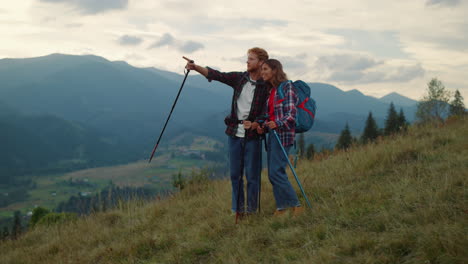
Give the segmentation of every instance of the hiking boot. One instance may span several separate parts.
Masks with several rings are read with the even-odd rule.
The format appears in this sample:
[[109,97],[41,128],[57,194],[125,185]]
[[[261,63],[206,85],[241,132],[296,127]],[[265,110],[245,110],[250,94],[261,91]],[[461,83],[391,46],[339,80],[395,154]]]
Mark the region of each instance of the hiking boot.
[[276,210],[273,215],[275,217],[283,216],[286,215],[287,211],[288,210],[282,209],[284,210]]
[[296,217],[304,213],[305,208],[301,206],[297,206],[292,208],[293,216],[294,217]]
[[238,217],[239,220],[246,218],[247,214],[248,213],[243,212],[239,212],[237,216],[237,213],[235,212],[232,214],[237,217]]

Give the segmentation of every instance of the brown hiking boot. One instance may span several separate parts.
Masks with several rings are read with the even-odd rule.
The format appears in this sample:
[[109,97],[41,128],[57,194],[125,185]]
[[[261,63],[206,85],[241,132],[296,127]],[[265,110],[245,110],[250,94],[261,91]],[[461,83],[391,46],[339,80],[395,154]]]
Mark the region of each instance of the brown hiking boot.
[[297,206],[292,208],[293,216],[294,217],[296,217],[304,213],[305,208],[301,206]]
[[286,215],[287,211],[288,210],[282,209],[284,210],[276,210],[273,215],[275,217],[283,216]]

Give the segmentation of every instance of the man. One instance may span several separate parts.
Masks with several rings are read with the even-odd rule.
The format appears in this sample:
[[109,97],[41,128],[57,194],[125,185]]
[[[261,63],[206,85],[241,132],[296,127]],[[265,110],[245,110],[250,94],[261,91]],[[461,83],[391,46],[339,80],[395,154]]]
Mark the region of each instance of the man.
[[248,50],[247,67],[247,71],[243,72],[221,72],[208,67],[203,67],[191,62],[187,63],[186,68],[190,70],[195,70],[204,76],[210,81],[215,80],[231,86],[234,90],[232,99],[231,112],[225,119],[225,123],[227,127],[225,132],[228,136],[229,153],[230,161],[230,172],[232,187],[232,211],[241,214],[245,214],[244,191],[244,186],[241,169],[244,169],[247,182],[247,213],[253,213],[257,211],[259,194],[261,168],[262,145],[261,138],[254,129],[251,129],[252,122],[261,117],[263,107],[268,96],[268,90],[265,83],[260,76],[262,63],[268,59],[268,53],[263,49],[256,47]]

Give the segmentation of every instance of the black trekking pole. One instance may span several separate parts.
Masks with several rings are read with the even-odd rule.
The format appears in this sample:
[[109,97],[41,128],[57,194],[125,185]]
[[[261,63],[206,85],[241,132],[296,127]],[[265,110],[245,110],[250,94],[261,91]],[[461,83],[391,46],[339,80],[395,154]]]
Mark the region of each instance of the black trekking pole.
[[[259,184],[258,201],[258,211],[260,214],[261,210],[261,181],[262,177],[261,176],[261,172],[260,170],[259,180]],[[264,141],[265,147],[265,151],[267,151],[267,146],[266,137],[264,133],[263,135],[259,136],[261,137],[261,141]],[[259,120],[258,122],[260,126],[262,126],[264,122],[264,120]],[[259,165],[262,167],[262,164]],[[260,151],[262,151],[261,149]]]
[[[186,72],[181,86],[179,90],[168,117],[158,139],[156,144],[153,149],[152,153],[149,159],[148,163],[150,163],[155,153],[166,127],[174,109],[179,97],[185,82],[190,71],[188,68]],[[185,57],[182,57],[186,60],[191,63],[194,63],[194,61],[189,59]]]
[[[261,211],[261,173],[260,171],[258,186],[259,184],[258,197],[258,213],[262,212]],[[262,166],[261,164],[260,166]]]
[[287,161],[288,161],[289,166],[297,182],[304,197],[306,201],[309,208],[312,208],[309,201],[307,196],[297,176],[292,164],[291,163],[287,154],[277,133],[276,130],[272,129],[273,133],[277,140]]
[[235,222],[237,225],[240,214],[239,209],[239,207],[240,193],[244,186],[242,185],[241,184],[243,178],[244,166],[245,145],[245,139],[241,139],[241,154],[240,171],[240,175],[238,183],[238,191],[236,203],[236,217]]

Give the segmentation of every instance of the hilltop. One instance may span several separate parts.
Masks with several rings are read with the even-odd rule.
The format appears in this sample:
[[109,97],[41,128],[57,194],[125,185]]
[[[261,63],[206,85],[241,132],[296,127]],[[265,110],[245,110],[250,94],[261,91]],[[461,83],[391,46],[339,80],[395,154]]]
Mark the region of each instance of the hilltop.
[[406,134],[384,139],[375,144],[356,147],[347,152],[340,152],[311,161],[300,160],[297,171],[314,208],[296,218],[288,216],[273,219],[274,204],[270,185],[264,172],[262,188],[262,212],[235,224],[229,209],[230,185],[228,180],[207,181],[200,179],[168,199],[145,204],[135,202],[121,205],[115,210],[97,214],[61,225],[39,226],[16,241],[7,241],[0,244],[0,263],[209,263],[296,263],[466,263],[468,259],[467,213],[466,200],[468,172],[468,121],[466,117],[458,120],[450,120],[443,126],[412,126]]

